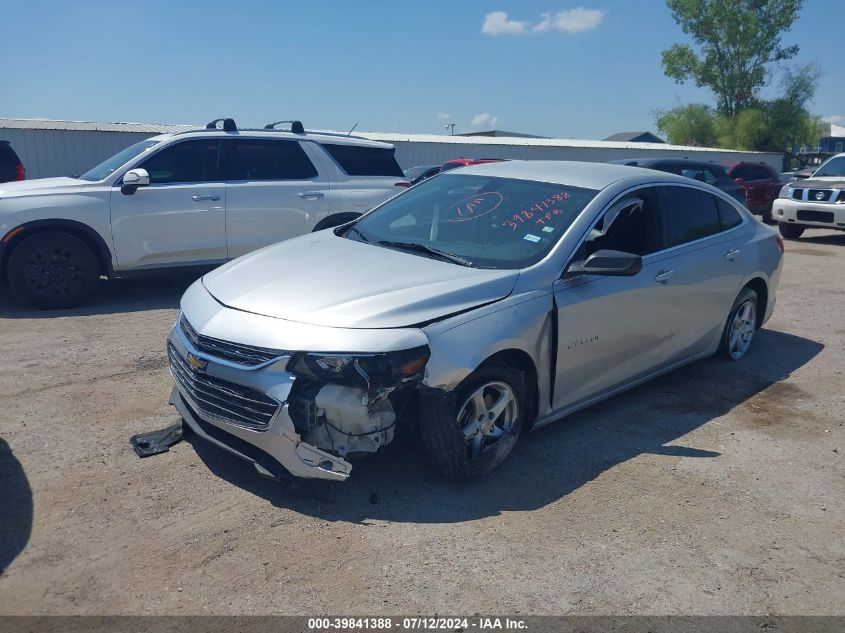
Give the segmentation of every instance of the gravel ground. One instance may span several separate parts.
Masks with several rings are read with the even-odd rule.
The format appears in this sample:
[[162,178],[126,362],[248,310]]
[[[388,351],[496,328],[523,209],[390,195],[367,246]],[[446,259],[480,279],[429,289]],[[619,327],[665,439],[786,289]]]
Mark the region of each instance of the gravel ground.
[[383,453],[358,464],[349,482],[291,489],[256,476],[252,468],[197,440],[176,445],[169,453],[140,460],[127,442],[131,434],[161,428],[176,418],[166,402],[171,384],[164,353],[164,340],[190,277],[109,282],[90,307],[61,313],[27,312],[0,295],[0,556],[0,614],[395,614],[399,613],[630,614],[845,614],[845,491],[842,455],[845,417],[845,234],[809,230],[805,239],[789,243],[776,311],[743,362],[702,361],[524,437],[504,466],[485,479],[455,485],[441,479],[430,469],[412,440],[400,437]]

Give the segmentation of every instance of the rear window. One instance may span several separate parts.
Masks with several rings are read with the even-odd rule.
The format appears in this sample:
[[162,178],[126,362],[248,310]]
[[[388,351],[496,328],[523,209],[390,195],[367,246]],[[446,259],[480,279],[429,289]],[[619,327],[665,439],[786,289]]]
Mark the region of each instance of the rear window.
[[387,148],[371,147],[340,144],[321,144],[349,176],[387,176],[404,178],[404,174],[394,157],[394,148]]

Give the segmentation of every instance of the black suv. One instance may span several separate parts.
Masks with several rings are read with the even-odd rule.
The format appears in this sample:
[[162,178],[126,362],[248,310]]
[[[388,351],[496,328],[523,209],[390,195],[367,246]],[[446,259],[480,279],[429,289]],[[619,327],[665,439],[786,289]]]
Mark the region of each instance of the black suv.
[[729,176],[723,166],[712,162],[670,158],[635,158],[609,161],[614,164],[642,167],[680,175],[707,183],[723,191],[746,206],[746,189]]
[[8,141],[0,140],[0,183],[12,181],[20,181],[25,180],[25,170],[23,164],[16,153],[11,147]]

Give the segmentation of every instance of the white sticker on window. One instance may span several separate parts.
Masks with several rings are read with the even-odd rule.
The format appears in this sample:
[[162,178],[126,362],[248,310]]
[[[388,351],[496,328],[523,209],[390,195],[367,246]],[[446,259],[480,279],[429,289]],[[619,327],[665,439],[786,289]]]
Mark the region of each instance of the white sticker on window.
[[540,241],[541,237],[531,234],[526,234],[523,239],[535,243]]
[[543,227],[542,231],[545,232],[550,233],[554,231],[554,227],[546,226],[547,227]]

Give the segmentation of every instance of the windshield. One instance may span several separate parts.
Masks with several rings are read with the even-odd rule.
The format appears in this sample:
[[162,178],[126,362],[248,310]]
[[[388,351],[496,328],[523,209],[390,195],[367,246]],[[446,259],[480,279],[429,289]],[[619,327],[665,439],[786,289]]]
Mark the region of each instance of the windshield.
[[78,178],[89,181],[98,181],[103,180],[119,168],[148,149],[160,142],[156,140],[144,140],[134,144],[111,157],[93,168]]
[[838,156],[833,158],[832,158],[822,165],[813,175],[813,177],[845,177],[845,156]]
[[408,190],[357,221],[345,235],[349,238],[375,243],[384,242],[421,244],[434,250],[469,261],[475,267],[502,269],[522,268],[535,264],[548,254],[560,237],[598,192],[594,190],[549,183],[473,175],[443,174]]

